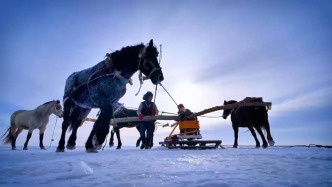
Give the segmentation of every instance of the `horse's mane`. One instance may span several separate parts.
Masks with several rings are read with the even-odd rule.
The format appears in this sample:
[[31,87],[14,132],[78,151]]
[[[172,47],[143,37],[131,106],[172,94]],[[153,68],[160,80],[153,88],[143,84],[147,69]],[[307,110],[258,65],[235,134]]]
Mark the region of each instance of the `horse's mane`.
[[54,102],[60,103],[60,101],[58,100],[51,100],[53,101],[49,101],[42,104],[37,107],[38,109],[40,107],[51,103]]
[[121,66],[125,66],[127,65],[122,63],[125,62],[131,62],[138,57],[137,51],[139,51],[144,45],[142,44],[141,44],[134,46],[130,46],[124,47],[120,50],[118,50],[112,53],[112,62],[116,69],[122,69]]
[[46,102],[43,104],[39,106],[50,104],[48,103],[55,102],[59,103],[61,101],[57,100],[54,100]]
[[43,104],[39,106],[41,106],[46,105],[52,102],[54,102],[54,100],[46,102]]
[[[132,62],[133,59],[137,59],[138,57],[137,51],[140,51],[145,45],[142,43],[137,45],[131,46],[127,46],[120,49],[112,53],[112,63],[114,64],[115,68],[121,69],[121,66],[126,66],[126,64],[121,64],[119,63],[121,58],[121,62]],[[147,47],[146,49],[148,53],[154,55],[158,54],[158,51],[156,47],[154,45],[151,49],[151,47]]]
[[230,100],[226,102],[229,104],[233,104],[238,102],[235,100]]

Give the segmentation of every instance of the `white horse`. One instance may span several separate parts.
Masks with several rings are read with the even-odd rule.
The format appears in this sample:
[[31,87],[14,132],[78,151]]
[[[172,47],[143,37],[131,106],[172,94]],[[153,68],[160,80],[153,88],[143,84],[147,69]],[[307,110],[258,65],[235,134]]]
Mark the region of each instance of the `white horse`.
[[13,113],[10,120],[10,126],[4,135],[2,136],[3,144],[12,144],[12,150],[16,150],[16,140],[19,134],[24,130],[28,130],[27,138],[23,150],[27,150],[28,141],[31,137],[33,130],[38,128],[40,132],[40,143],[39,145],[41,149],[46,149],[43,145],[43,138],[46,127],[49,121],[49,116],[54,113],[57,117],[62,118],[63,114],[62,107],[59,100],[55,100],[44,103],[33,110],[19,110]]

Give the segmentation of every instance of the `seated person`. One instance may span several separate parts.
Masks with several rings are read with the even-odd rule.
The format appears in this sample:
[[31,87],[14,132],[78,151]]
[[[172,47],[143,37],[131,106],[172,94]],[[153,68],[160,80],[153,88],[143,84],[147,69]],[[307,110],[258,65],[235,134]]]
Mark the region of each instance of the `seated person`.
[[178,113],[180,117],[180,121],[190,121],[197,120],[196,117],[189,116],[193,114],[193,112],[192,112],[188,109],[185,108],[183,104],[179,104],[178,107]]
[[[180,118],[180,122],[185,121],[197,121],[197,118],[191,115],[194,113],[192,112],[188,109],[185,108],[183,104],[179,104],[178,107],[178,111],[179,109],[178,113]],[[199,129],[193,128],[189,128],[181,129],[180,127],[180,132],[181,134],[192,135],[197,133],[187,133],[190,132],[196,131]],[[192,140],[191,138],[190,140]]]

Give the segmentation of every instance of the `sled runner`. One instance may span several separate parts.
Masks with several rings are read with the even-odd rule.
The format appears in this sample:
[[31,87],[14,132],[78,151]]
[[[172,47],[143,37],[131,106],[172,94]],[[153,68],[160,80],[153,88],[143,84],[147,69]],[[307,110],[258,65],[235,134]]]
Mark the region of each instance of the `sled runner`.
[[[203,138],[202,137],[200,130],[199,122],[200,121],[196,120],[193,121],[187,121],[177,122],[171,126],[175,126],[171,132],[168,137],[167,136],[163,142],[159,142],[160,145],[166,147],[170,149],[178,148],[183,149],[216,149],[223,142],[220,140],[199,140]],[[181,133],[177,134],[173,134],[175,130],[178,126]]]

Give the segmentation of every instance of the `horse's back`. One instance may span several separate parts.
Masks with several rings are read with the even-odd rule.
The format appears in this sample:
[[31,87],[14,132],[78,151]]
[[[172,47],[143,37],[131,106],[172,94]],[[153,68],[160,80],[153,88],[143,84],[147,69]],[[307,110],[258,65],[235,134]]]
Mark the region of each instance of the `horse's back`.
[[[120,113],[114,115],[115,118],[122,118],[129,117],[133,117],[137,116],[137,110],[128,109],[124,107],[123,107],[121,112],[118,112]],[[121,123],[116,124],[118,125],[118,129],[125,127],[130,128],[135,127],[137,126],[139,122],[125,122]]]
[[[241,127],[246,127],[250,124],[254,124],[260,126],[262,126],[267,122],[268,118],[267,111],[265,106],[243,106],[236,109],[235,109],[232,115],[232,121],[237,124]],[[258,99],[253,102],[263,102],[261,98],[258,98]]]
[[30,128],[29,127],[29,123],[32,112],[31,110],[19,110],[15,112],[11,115],[11,125],[15,125],[16,128],[20,127],[24,129]]
[[90,77],[99,69],[103,68],[105,65],[105,61],[102,61],[91,67],[80,71],[74,72],[67,78],[64,91],[64,99],[69,96],[69,95],[74,89],[83,84],[87,83]]

